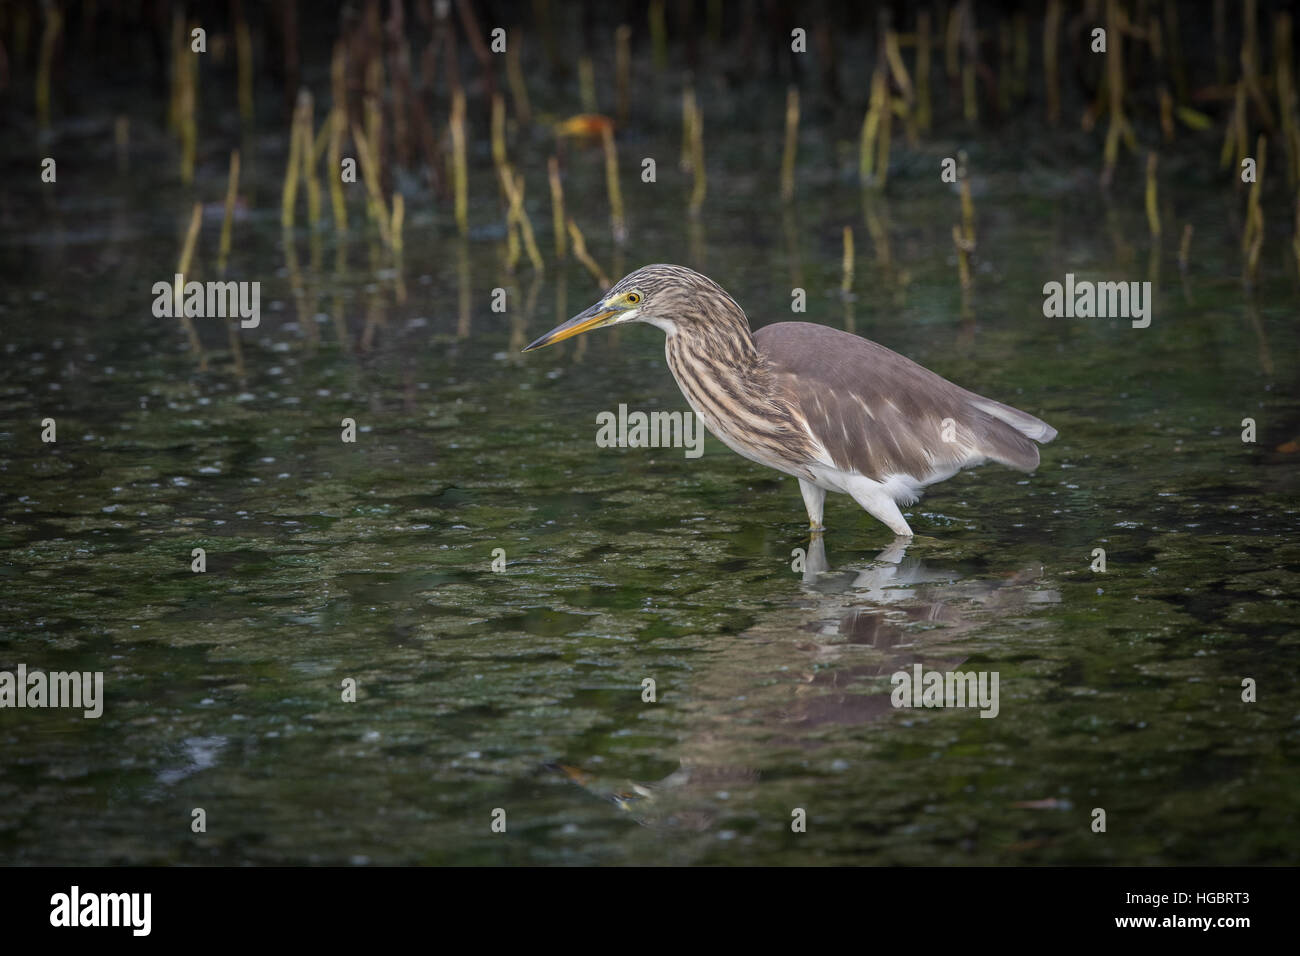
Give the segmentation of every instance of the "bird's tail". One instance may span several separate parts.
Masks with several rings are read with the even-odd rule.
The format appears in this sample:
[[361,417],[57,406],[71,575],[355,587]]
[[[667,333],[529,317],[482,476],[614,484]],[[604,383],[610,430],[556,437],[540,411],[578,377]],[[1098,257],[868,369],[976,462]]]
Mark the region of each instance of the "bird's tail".
[[1010,425],[1026,437],[1041,443],[1047,443],[1053,440],[1058,434],[1056,430],[1045,422],[1016,408],[986,398],[980,397],[971,403],[993,417]]
[[1045,422],[1018,409],[977,395],[970,404],[990,418],[980,442],[980,451],[995,461],[1026,472],[1035,470],[1040,462],[1038,449],[1034,442],[1048,443],[1057,436],[1057,431]]

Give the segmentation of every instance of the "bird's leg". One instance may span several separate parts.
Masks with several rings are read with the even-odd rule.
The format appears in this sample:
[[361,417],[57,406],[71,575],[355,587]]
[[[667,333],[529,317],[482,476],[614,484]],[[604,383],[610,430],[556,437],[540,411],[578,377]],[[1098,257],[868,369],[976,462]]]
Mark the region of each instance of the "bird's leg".
[[805,584],[815,584],[819,574],[829,570],[824,537],[821,532],[811,532],[802,579]]
[[904,537],[913,537],[913,533],[893,498],[884,490],[879,483],[865,478],[859,478],[848,485],[848,490],[851,495],[866,511],[889,527],[896,535]]
[[876,561],[884,563],[896,564],[900,564],[906,553],[907,548],[911,542],[900,538],[896,538],[893,542],[876,556]]
[[815,532],[820,532],[825,530],[823,523],[823,509],[825,497],[825,490],[801,478],[798,479],[800,488],[809,518],[809,530]]

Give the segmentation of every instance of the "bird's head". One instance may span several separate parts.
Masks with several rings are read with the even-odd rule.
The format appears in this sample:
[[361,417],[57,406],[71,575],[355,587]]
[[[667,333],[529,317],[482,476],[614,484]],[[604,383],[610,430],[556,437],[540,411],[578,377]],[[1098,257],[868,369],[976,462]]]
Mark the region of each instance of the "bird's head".
[[718,321],[721,317],[738,315],[747,328],[743,312],[724,290],[709,278],[685,267],[655,263],[635,270],[613,285],[603,297],[587,309],[543,335],[522,351],[528,351],[544,347],[593,329],[635,321],[645,322],[660,328],[672,336],[682,325],[703,321]]

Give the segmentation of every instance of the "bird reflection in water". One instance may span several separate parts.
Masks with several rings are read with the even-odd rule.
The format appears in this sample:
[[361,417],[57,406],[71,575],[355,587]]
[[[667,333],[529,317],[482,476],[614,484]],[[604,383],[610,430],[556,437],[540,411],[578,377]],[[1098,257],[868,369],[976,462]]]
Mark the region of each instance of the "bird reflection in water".
[[866,725],[893,712],[888,676],[919,663],[927,670],[949,671],[960,667],[967,656],[952,656],[952,644],[1009,615],[1026,613],[1036,604],[1059,603],[1059,592],[1040,586],[1041,566],[1016,571],[998,579],[963,579],[959,573],[931,566],[906,554],[910,541],[900,538],[864,567],[831,569],[822,534],[813,533],[807,547],[798,597],[739,634],[710,640],[711,662],[696,672],[690,686],[689,729],[680,746],[678,769],[655,783],[642,783],[595,774],[581,767],[556,763],[548,767],[633,816],[644,826],[689,830],[709,830],[729,796],[756,783],[761,756],[779,749],[812,751],[825,744],[827,728]]

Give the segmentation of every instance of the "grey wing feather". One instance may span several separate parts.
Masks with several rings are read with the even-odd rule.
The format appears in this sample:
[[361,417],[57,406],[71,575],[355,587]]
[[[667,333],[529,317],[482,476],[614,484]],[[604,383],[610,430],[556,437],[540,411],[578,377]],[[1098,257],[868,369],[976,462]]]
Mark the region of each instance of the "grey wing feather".
[[775,375],[776,384],[807,420],[809,429],[839,467],[882,481],[891,474],[908,475],[922,485],[949,476],[958,469],[990,459],[1024,471],[1032,471],[1040,464],[1036,441],[1048,442],[1058,434],[1052,427],[1032,415],[961,388],[903,356],[867,339],[825,326],[791,322],[766,326],[755,333],[756,344]]

